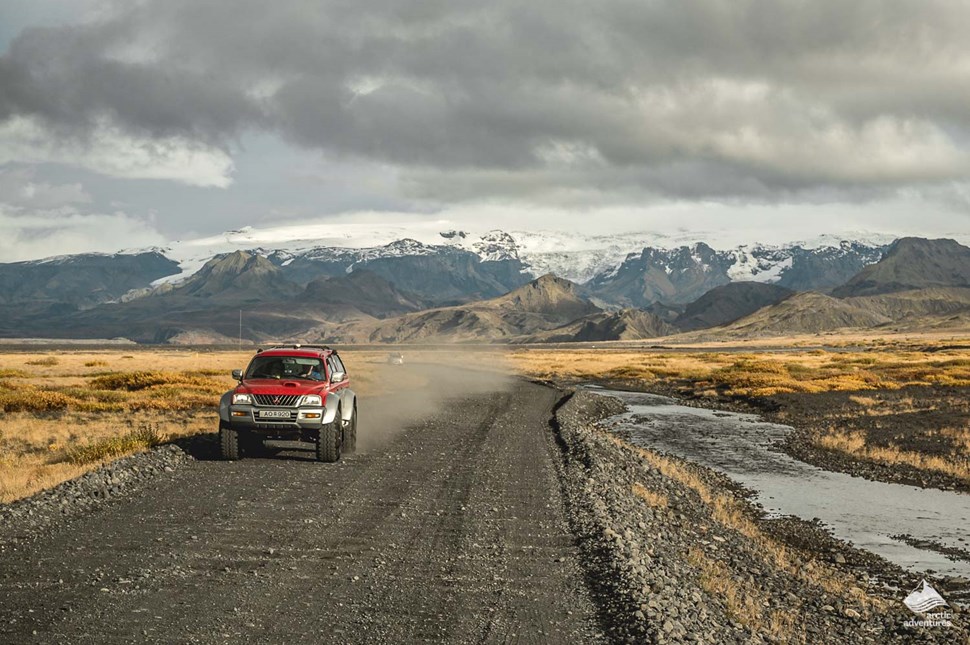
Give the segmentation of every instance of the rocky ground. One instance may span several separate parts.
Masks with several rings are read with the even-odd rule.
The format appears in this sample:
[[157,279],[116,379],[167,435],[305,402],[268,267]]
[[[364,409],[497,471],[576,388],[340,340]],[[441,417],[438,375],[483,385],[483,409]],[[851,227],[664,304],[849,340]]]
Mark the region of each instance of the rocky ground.
[[[560,452],[548,423],[560,392],[523,381],[511,387],[490,380],[460,388],[461,370],[444,375],[453,394],[439,405],[428,403],[408,427],[335,464],[322,464],[297,451],[231,463],[208,458],[205,445],[165,448],[134,457],[10,507],[0,517],[0,643],[243,642],[334,643],[415,642],[484,643],[533,642],[605,642],[608,627],[587,584],[577,543],[569,528],[556,467]],[[368,406],[366,418],[362,404],[360,434],[385,432]],[[404,403],[372,400],[361,403],[400,410]]]
[[183,441],[182,445],[170,444],[156,447],[149,451],[122,458],[79,477],[25,499],[8,504],[0,504],[0,554],[11,545],[35,539],[64,529],[72,520],[95,512],[131,495],[171,478],[176,469],[192,459],[186,448],[189,444]]
[[[742,490],[714,472],[672,460],[654,463],[593,423],[622,410],[618,401],[581,392],[572,396],[530,383],[471,387],[370,450],[332,465],[314,463],[297,454],[227,463],[215,460],[211,438],[201,438],[126,458],[32,498],[0,508],[0,642],[419,642],[766,643],[770,642],[947,643],[968,641],[964,614],[956,614],[952,629],[910,627],[897,590],[883,588],[879,580],[902,579],[878,558],[834,540],[816,525],[789,518],[765,520]],[[769,544],[784,544],[786,558],[773,556]]]

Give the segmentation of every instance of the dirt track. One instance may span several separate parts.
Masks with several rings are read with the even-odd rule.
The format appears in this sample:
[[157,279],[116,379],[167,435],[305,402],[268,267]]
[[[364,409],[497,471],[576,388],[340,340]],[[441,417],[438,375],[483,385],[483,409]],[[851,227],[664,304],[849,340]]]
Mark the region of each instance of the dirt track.
[[[453,398],[426,419],[418,413],[409,427],[368,451],[332,465],[313,463],[297,453],[238,462],[190,461],[151,489],[139,491],[71,522],[61,531],[3,552],[0,567],[0,642],[397,642],[433,640],[451,642],[595,642],[601,639],[594,606],[585,583],[575,542],[567,525],[556,472],[557,448],[548,424],[558,395],[554,390],[531,384],[479,383],[460,388],[452,379]],[[363,401],[360,435],[384,423],[404,401],[383,400],[380,414]]]

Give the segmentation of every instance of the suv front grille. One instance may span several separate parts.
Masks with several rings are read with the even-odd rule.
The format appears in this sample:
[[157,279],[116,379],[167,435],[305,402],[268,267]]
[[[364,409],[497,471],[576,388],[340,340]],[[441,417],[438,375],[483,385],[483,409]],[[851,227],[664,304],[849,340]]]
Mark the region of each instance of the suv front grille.
[[296,407],[301,397],[300,395],[281,395],[259,394],[254,394],[253,397],[256,405],[261,406],[292,407]]

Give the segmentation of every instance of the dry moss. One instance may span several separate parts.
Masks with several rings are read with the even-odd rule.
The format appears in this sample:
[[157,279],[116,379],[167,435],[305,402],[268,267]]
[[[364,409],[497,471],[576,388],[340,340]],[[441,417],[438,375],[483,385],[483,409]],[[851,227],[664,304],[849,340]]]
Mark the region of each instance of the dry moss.
[[970,483],[970,455],[967,450],[970,446],[970,430],[949,429],[953,434],[955,447],[952,453],[947,455],[932,455],[901,449],[896,445],[878,446],[869,444],[862,432],[844,432],[832,430],[814,437],[814,443],[821,448],[832,451],[844,453],[858,459],[893,465],[906,465],[922,470],[936,471]]
[[91,388],[106,390],[114,390],[137,391],[155,387],[168,385],[189,386],[209,388],[222,388],[221,384],[205,377],[193,376],[175,372],[147,371],[134,372],[111,373],[95,377],[90,382]]
[[148,424],[120,435],[96,441],[75,445],[65,451],[65,459],[75,465],[85,465],[99,462],[151,448],[164,443],[166,437],[160,433],[157,426],[153,424]]
[[77,399],[60,392],[29,387],[20,389],[0,391],[0,407],[5,412],[46,412],[58,410],[63,410],[80,402]]
[[938,352],[888,348],[876,351],[832,352],[822,350],[775,352],[726,353],[704,352],[673,354],[647,351],[555,350],[525,350],[511,353],[511,361],[522,373],[544,379],[601,380],[616,380],[639,384],[660,380],[690,385],[698,392],[715,389],[732,396],[764,397],[785,393],[816,393],[830,391],[864,391],[899,388],[910,385],[970,386],[970,350],[953,350],[951,356],[941,358]]
[[55,366],[59,364],[58,358],[54,356],[47,356],[45,357],[28,361],[26,361],[25,365],[38,366]]

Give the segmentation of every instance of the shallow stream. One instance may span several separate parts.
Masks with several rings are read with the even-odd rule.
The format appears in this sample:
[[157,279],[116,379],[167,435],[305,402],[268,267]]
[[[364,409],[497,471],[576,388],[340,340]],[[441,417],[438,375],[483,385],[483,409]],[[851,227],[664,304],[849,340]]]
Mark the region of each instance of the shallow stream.
[[758,416],[683,406],[669,397],[592,388],[591,391],[618,397],[628,406],[628,412],[606,420],[605,427],[624,433],[633,443],[675,455],[718,470],[757,493],[757,501],[771,514],[792,515],[808,520],[818,518],[837,536],[912,571],[931,571],[941,575],[970,577],[970,562],[951,560],[937,552],[914,547],[890,536],[903,534],[970,551],[970,494],[871,481],[843,473],[827,471],[788,456],[776,447],[793,429],[788,426],[764,422]]

